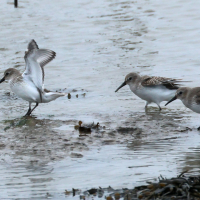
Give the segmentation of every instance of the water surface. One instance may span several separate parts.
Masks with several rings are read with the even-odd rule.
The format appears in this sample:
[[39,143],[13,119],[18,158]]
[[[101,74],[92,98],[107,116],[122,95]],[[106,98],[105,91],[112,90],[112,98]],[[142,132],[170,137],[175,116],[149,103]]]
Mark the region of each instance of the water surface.
[[[161,174],[167,177],[175,176],[184,170],[188,169],[195,173],[199,173],[199,133],[196,129],[199,125],[199,115],[186,109],[179,100],[165,108],[159,113],[154,104],[146,114],[144,110],[145,102],[131,93],[128,87],[123,88],[117,93],[113,92],[124,80],[124,76],[130,72],[137,72],[143,75],[152,75],[179,78],[189,81],[187,85],[193,87],[200,85],[199,72],[200,18],[198,1],[170,1],[162,2],[155,0],[130,1],[124,0],[114,1],[110,0],[96,1],[87,0],[67,1],[62,0],[52,1],[19,1],[19,8],[15,9],[11,0],[3,0],[0,9],[1,13],[0,18],[0,53],[1,63],[0,74],[9,67],[14,67],[22,71],[24,70],[24,53],[30,39],[35,39],[40,48],[46,48],[54,50],[57,54],[56,59],[45,67],[45,86],[49,89],[70,92],[72,96],[70,100],[65,96],[50,103],[41,105],[34,111],[34,116],[26,120],[21,118],[26,112],[28,108],[28,103],[9,93],[9,87],[6,83],[1,84],[0,124],[1,130],[0,139],[1,198],[50,198],[59,199],[72,197],[64,195],[64,191],[73,188],[79,188],[84,190],[99,186],[106,187],[110,185],[115,188],[130,187],[143,184],[148,180],[154,180]],[[85,124],[94,122],[106,127],[98,131],[93,130],[91,135],[85,136],[80,136],[78,131],[74,129],[80,119]]]

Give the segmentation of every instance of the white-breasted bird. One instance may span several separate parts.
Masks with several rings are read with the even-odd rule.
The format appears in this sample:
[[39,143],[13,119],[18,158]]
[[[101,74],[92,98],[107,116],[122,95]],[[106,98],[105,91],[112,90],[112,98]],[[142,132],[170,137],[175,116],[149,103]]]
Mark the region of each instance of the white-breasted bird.
[[163,101],[169,101],[175,94],[180,85],[177,83],[182,82],[180,79],[175,79],[162,77],[154,76],[150,76],[144,75],[146,76],[140,76],[139,74],[135,73],[130,73],[125,77],[125,81],[119,86],[115,92],[119,91],[118,90],[126,85],[129,85],[131,91],[136,95],[147,102],[146,103],[145,109],[147,108],[148,104],[152,103],[156,103],[158,105],[159,109],[160,110],[161,110],[160,103]]
[[[44,66],[48,63],[55,58],[56,54],[54,51],[46,49],[39,49],[38,45],[37,44],[34,40],[31,40],[28,45],[27,52],[26,50],[24,58],[26,64],[24,73],[22,75],[17,69],[11,68],[7,69],[4,73],[4,77],[0,80],[0,84],[1,83],[7,80],[9,83],[11,90],[19,97],[29,102],[29,108],[25,116],[29,116],[32,112],[39,104],[40,103],[47,103],[58,98],[59,97],[67,95],[65,93],[53,92],[44,89]],[[37,104],[32,108],[31,107],[32,102]]]

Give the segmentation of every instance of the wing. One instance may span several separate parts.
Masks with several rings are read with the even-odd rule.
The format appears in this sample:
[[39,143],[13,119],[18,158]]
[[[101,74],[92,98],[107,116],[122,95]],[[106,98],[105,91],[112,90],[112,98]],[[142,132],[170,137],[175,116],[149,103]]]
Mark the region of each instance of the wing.
[[[194,98],[195,103],[198,105],[200,105],[200,88],[198,87],[199,88],[194,88],[190,94],[192,95],[190,96],[194,95],[193,100]],[[194,94],[195,92],[195,96]],[[190,99],[191,99],[191,98],[190,97]]]
[[27,49],[28,51],[34,49],[39,49],[39,48],[37,44],[33,38],[29,43]]
[[36,56],[36,58],[35,58],[40,65],[42,67],[43,67],[47,64],[52,60],[55,58],[56,54],[54,51],[46,49],[39,49],[39,48],[36,42],[34,41],[36,40],[31,40],[28,45],[27,50],[25,53],[25,58],[27,53],[28,54],[30,51],[34,50],[38,50],[38,54]]
[[146,87],[157,86],[164,86],[169,89],[178,89],[180,85],[177,83],[182,81],[177,79],[172,79],[163,77],[159,77],[153,76],[152,77],[148,76],[143,76],[142,79],[143,79],[141,83],[142,86],[148,86]]
[[46,49],[40,49],[36,51],[38,52],[37,53],[36,57],[37,61],[40,65],[42,68],[51,61],[55,58],[56,54],[54,51]]
[[28,51],[25,52],[25,56],[24,57],[26,64],[26,68],[23,74],[22,75],[23,77],[31,80],[40,91],[43,91],[44,75],[44,69],[43,67],[48,63],[55,58],[56,54],[55,52],[50,50],[44,49],[39,49],[38,45],[37,44],[34,40],[30,40],[32,41],[28,44]]

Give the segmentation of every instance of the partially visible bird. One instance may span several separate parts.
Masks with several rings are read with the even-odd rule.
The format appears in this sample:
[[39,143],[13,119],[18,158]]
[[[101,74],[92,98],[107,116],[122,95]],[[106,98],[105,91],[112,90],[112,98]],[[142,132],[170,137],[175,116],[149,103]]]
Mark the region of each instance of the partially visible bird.
[[[185,106],[193,111],[197,113],[200,113],[200,87],[188,88],[190,87],[180,87],[177,91],[174,97],[165,104],[165,106],[172,102],[173,101],[177,99],[180,99]],[[198,130],[200,130],[200,127],[198,127]]]
[[197,113],[200,113],[200,87],[191,88],[187,87],[180,87],[177,91],[174,97],[165,104],[165,106],[167,105],[173,101],[177,99],[180,99],[185,106],[193,111]]

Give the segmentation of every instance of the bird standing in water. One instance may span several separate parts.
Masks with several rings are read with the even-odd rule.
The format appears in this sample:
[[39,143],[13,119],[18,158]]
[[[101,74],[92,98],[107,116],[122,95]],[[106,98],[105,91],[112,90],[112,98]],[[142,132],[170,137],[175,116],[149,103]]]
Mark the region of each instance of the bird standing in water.
[[[4,73],[4,77],[0,80],[0,84],[1,83],[5,81],[8,81],[11,89],[17,96],[29,102],[29,108],[25,116],[29,116],[33,111],[39,104],[40,103],[47,103],[58,98],[59,97],[67,95],[65,93],[53,92],[44,89],[44,66],[48,63],[55,58],[56,54],[54,51],[46,49],[39,49],[39,48],[37,44],[34,40],[31,40],[28,45],[28,47],[24,57],[26,65],[24,73],[22,75],[17,69],[11,68],[7,69]],[[32,102],[37,104],[32,108],[31,107]]]
[[159,109],[160,110],[161,110],[160,103],[163,101],[168,101],[175,95],[176,91],[179,87],[178,81],[179,82],[181,81],[180,80],[169,78],[153,76],[140,76],[139,74],[135,73],[130,73],[125,77],[125,81],[119,86],[115,92],[119,91],[118,90],[128,84],[130,88],[133,93],[142,99],[146,101],[146,104],[145,109],[147,109],[148,104],[152,103],[156,103],[158,105]]

